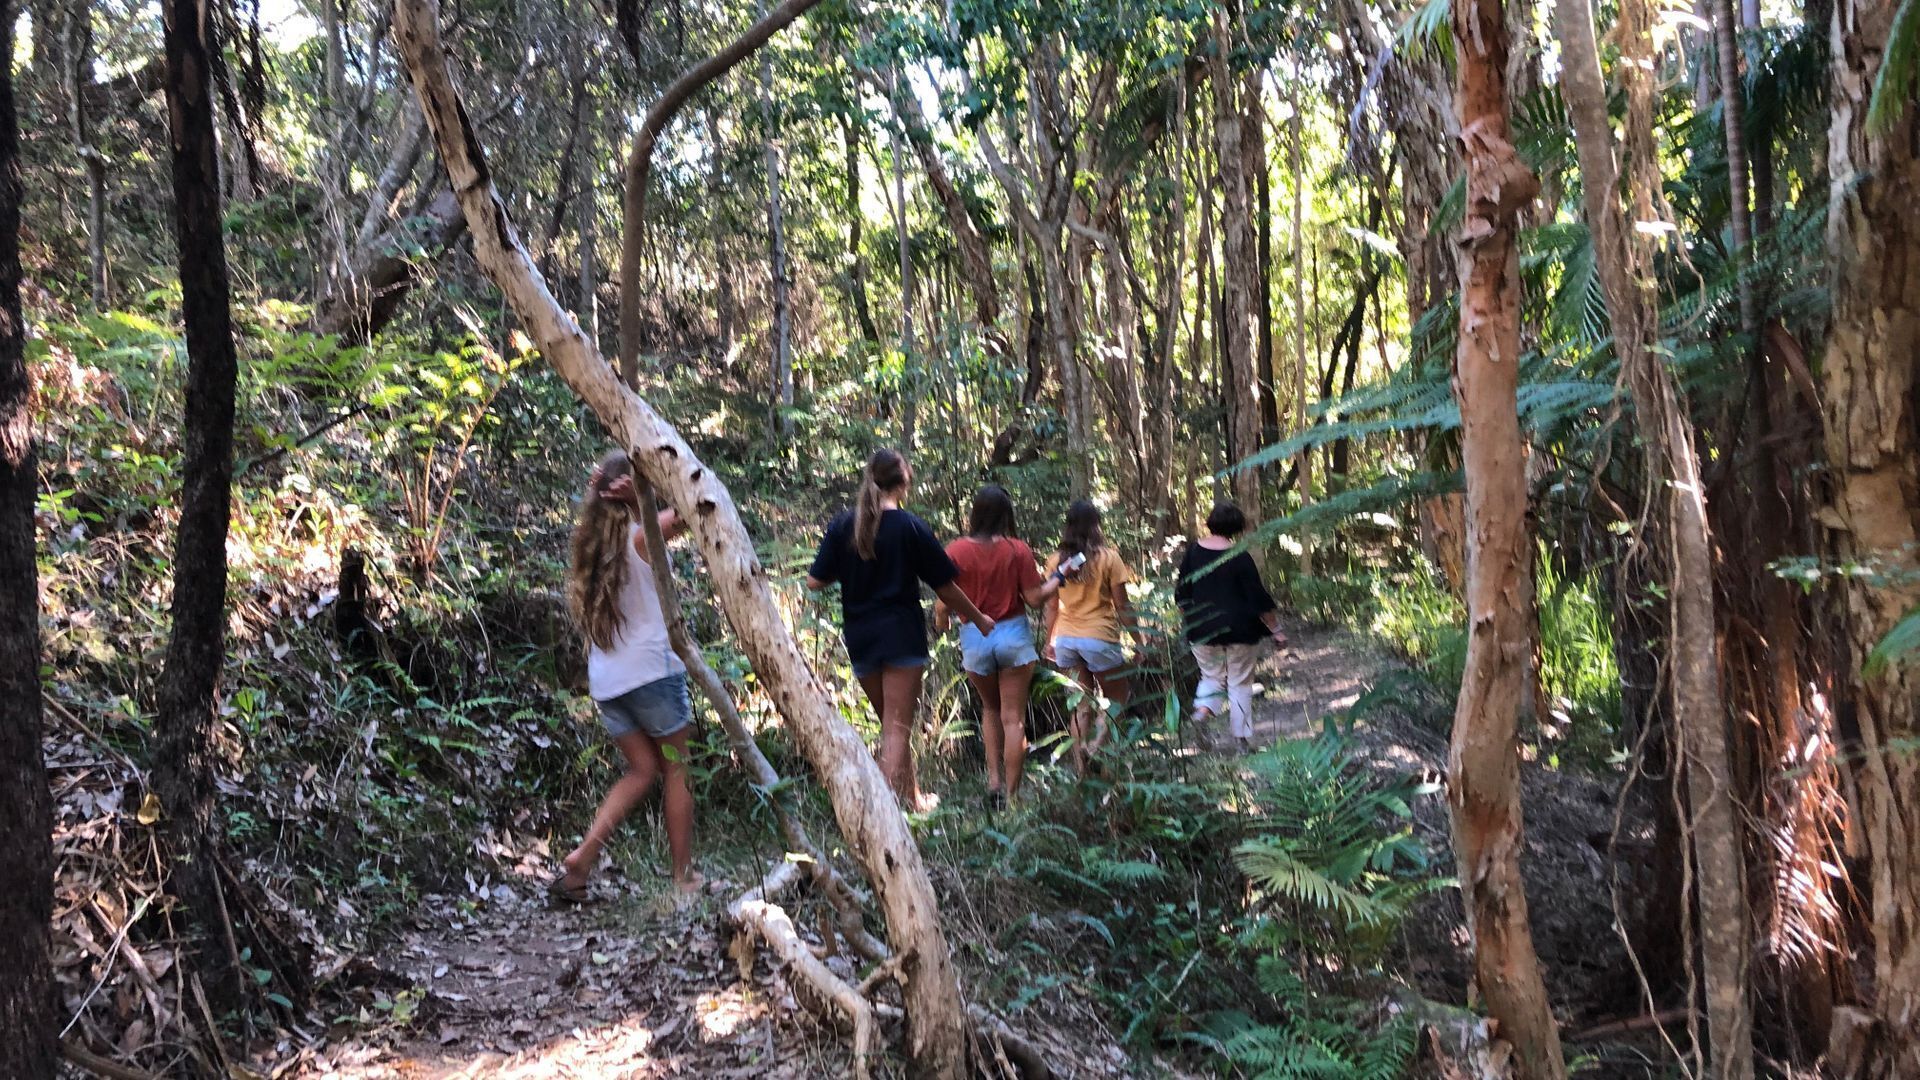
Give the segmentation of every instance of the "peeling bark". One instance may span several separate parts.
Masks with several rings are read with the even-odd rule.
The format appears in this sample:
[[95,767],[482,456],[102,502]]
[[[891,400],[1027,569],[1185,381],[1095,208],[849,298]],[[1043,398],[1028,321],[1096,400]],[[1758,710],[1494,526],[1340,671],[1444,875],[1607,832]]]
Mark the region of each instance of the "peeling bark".
[[[1828,239],[1832,323],[1822,375],[1826,444],[1834,501],[1820,516],[1830,529],[1836,558],[1869,571],[1842,579],[1852,698],[1860,735],[1848,761],[1858,796],[1856,827],[1868,860],[1869,932],[1873,942],[1873,999],[1866,1006],[1869,1033],[1860,1055],[1868,1077],[1920,1076],[1920,750],[1920,673],[1911,656],[1869,673],[1864,660],[1892,627],[1920,605],[1920,420],[1914,409],[1920,385],[1920,218],[1920,156],[1908,120],[1883,137],[1871,136],[1864,127],[1867,107],[1896,9],[1895,0],[1837,0],[1833,15]],[[1855,1037],[1860,1024],[1836,1024],[1834,1038]]]
[[1458,53],[1457,107],[1467,166],[1467,204],[1456,245],[1462,291],[1453,387],[1460,404],[1466,487],[1468,650],[1451,739],[1448,792],[1460,879],[1473,939],[1475,978],[1500,1038],[1513,1045],[1515,1074],[1525,1080],[1562,1080],[1567,1073],[1530,932],[1519,860],[1523,845],[1515,723],[1526,706],[1534,635],[1532,557],[1523,441],[1515,402],[1521,337],[1516,216],[1539,188],[1510,143],[1507,85],[1508,41],[1501,0],[1455,0],[1451,16]]

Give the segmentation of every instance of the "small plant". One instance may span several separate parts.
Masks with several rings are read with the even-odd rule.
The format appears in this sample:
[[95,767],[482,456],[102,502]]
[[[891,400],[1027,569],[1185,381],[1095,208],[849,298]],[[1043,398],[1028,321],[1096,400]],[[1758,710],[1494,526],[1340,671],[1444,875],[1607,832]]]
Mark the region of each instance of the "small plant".
[[1350,957],[1377,955],[1415,897],[1434,888],[1425,851],[1411,833],[1411,800],[1434,789],[1409,779],[1380,785],[1355,761],[1339,733],[1329,732],[1316,739],[1284,742],[1250,758],[1250,766],[1265,785],[1258,797],[1267,811],[1255,834],[1234,848],[1235,863],[1273,907],[1288,909],[1288,918],[1259,925],[1254,936],[1312,953],[1337,948]]

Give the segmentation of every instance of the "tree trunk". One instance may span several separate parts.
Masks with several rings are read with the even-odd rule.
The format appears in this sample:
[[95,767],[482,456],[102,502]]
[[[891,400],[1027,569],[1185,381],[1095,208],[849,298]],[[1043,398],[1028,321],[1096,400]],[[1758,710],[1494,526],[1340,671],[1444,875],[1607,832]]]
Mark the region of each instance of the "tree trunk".
[[[19,247],[22,189],[12,63],[0,65],[0,794],[0,864],[7,866],[8,884],[0,903],[0,995],[0,1075],[31,1080],[49,1080],[56,1074],[58,1006],[50,959],[53,875],[51,799],[42,755],[40,651],[34,509],[37,495],[37,475],[31,427],[32,389],[24,355],[25,333],[20,300],[21,268]],[[8,0],[0,3],[0,57],[13,58],[17,8]]]
[[1246,117],[1251,133],[1252,151],[1248,158],[1248,166],[1253,175],[1257,199],[1256,229],[1257,243],[1258,317],[1258,381],[1263,445],[1278,441],[1280,434],[1278,388],[1275,380],[1272,283],[1272,221],[1271,172],[1262,110],[1259,106],[1262,71],[1248,73],[1246,84]]
[[1828,150],[1831,189],[1828,230],[1832,322],[1822,374],[1827,455],[1833,502],[1820,516],[1831,529],[1836,559],[1870,571],[1841,578],[1859,744],[1847,756],[1858,795],[1854,825],[1867,854],[1874,997],[1868,1007],[1878,1029],[1867,1075],[1878,1077],[1920,1076],[1920,750],[1920,674],[1911,655],[1874,671],[1864,661],[1892,627],[1920,606],[1920,436],[1916,431],[1915,395],[1920,386],[1920,219],[1920,156],[1912,136],[1913,104],[1897,128],[1881,136],[1868,133],[1864,117],[1897,7],[1895,0],[1838,0],[1832,24],[1831,123]]
[[773,133],[773,75],[771,54],[763,51],[761,69],[762,105],[768,127],[765,138],[764,149],[767,188],[770,272],[774,311],[771,374],[771,430],[782,446],[791,439],[794,387],[790,340],[791,314],[782,210],[782,155]]
[[450,190],[440,190],[422,213],[398,223],[357,254],[338,286],[315,306],[314,329],[320,333],[339,334],[346,344],[363,344],[377,334],[400,313],[401,306],[441,254],[455,243],[466,228],[458,203]]
[[1758,317],[1754,286],[1749,271],[1753,238],[1750,214],[1750,187],[1744,128],[1744,91],[1740,76],[1740,56],[1734,0],[1710,0],[1718,63],[1723,125],[1728,165],[1732,241],[1735,248],[1734,258],[1739,276],[1738,292],[1741,328],[1751,347],[1757,347]]
[[[1292,271],[1294,282],[1294,333],[1295,355],[1293,423],[1295,432],[1304,432],[1309,425],[1306,394],[1308,359],[1307,343],[1308,311],[1305,292],[1307,275],[1304,254],[1304,191],[1306,183],[1303,154],[1302,113],[1303,97],[1296,85],[1292,100],[1293,111],[1289,126],[1293,195],[1292,218]],[[1312,449],[1304,446],[1294,460],[1302,509],[1312,499]],[[1300,536],[1300,570],[1303,575],[1313,574],[1313,545],[1311,535]]]
[[[1225,11],[1216,9],[1213,26],[1214,50],[1210,57],[1215,105],[1215,139],[1223,192],[1221,203],[1223,251],[1222,292],[1225,302],[1224,369],[1231,374],[1231,397],[1228,404],[1228,427],[1235,454],[1246,456],[1260,445],[1261,425],[1253,340],[1258,265],[1244,157],[1244,116],[1236,89],[1240,83],[1229,71],[1226,57],[1230,49],[1229,20]],[[1262,522],[1260,470],[1238,469],[1232,474],[1235,496],[1251,527]]]
[[91,302],[96,311],[105,310],[109,303],[108,293],[105,207],[106,158],[91,138],[88,89],[93,83],[94,59],[91,4],[85,0],[77,0],[68,15],[64,56],[69,66],[66,73],[70,136],[88,177],[88,243]]
[[1469,643],[1450,747],[1448,791],[1456,856],[1473,941],[1476,982],[1501,1037],[1514,1047],[1516,1074],[1524,1080],[1562,1080],[1567,1073],[1531,936],[1519,859],[1523,846],[1515,724],[1527,704],[1533,625],[1532,547],[1527,520],[1525,452],[1516,406],[1520,303],[1516,234],[1518,213],[1539,188],[1510,143],[1506,67],[1509,47],[1501,0],[1455,0],[1451,16],[1459,70],[1455,98],[1467,167],[1466,209],[1456,246],[1462,288],[1454,384],[1461,411],[1466,487]]
[[[826,789],[847,842],[866,867],[882,907],[894,952],[902,960],[910,1058],[919,1075],[956,1078],[964,1071],[967,1015],[940,923],[938,905],[916,844],[876,762],[852,728],[838,715],[777,612],[763,567],[727,490],[664,419],[626,387],[553,301],[518,240],[451,82],[438,32],[438,10],[430,0],[396,3],[394,26],[399,48],[475,237],[476,259],[501,290],[550,363],[631,453],[637,468],[686,518],[712,573],[715,591],[763,685]],[[623,276],[623,293],[634,290],[635,277]],[[643,208],[629,191],[628,207]],[[627,241],[640,223],[630,219]]]
[[878,342],[879,334],[872,315],[869,301],[863,235],[864,218],[860,197],[861,186],[858,131],[854,117],[846,117],[842,122],[846,159],[846,184],[844,210],[848,221],[847,247],[850,263],[848,271],[849,293],[862,337],[870,345]]
[[398,197],[415,170],[422,152],[426,132],[424,119],[411,101],[403,100],[399,105],[403,118],[387,161],[370,194],[355,239],[355,252],[363,253],[372,248],[380,237],[384,226],[393,219]]
[[595,244],[596,238],[598,182],[601,170],[596,137],[596,116],[583,60],[583,71],[576,90],[576,111],[578,115],[579,145],[576,152],[574,181],[578,247],[578,298],[576,307],[583,330],[598,348],[599,324],[597,299],[598,279]]
[[166,878],[169,892],[184,904],[202,939],[193,946],[188,969],[206,973],[205,987],[219,1012],[238,1006],[239,975],[227,950],[209,946],[224,915],[211,835],[214,800],[210,738],[216,689],[224,658],[227,571],[225,548],[229,522],[237,363],[231,320],[209,58],[215,46],[202,6],[193,0],[166,0],[163,10],[178,260],[188,361],[182,439],[180,515],[174,552],[171,627],[156,702],[153,789],[160,799],[172,863]]
[[[1558,0],[1563,90],[1573,122],[1581,170],[1584,209],[1613,331],[1614,350],[1623,363],[1640,433],[1645,442],[1649,489],[1666,492],[1666,504],[1654,527],[1671,552],[1671,579],[1664,583],[1670,610],[1671,676],[1675,725],[1680,737],[1691,818],[1689,830],[1698,877],[1699,920],[1713,1077],[1736,1080],[1753,1076],[1752,1015],[1748,998],[1750,935],[1742,836],[1717,658],[1712,547],[1697,456],[1688,419],[1671,374],[1657,350],[1658,318],[1649,253],[1638,242],[1617,196],[1620,181],[1589,0]],[[1658,162],[1652,159],[1650,90],[1640,60],[1651,61],[1650,15],[1639,0],[1624,0],[1617,28],[1622,50],[1621,78],[1628,83],[1631,188],[1642,192],[1659,183]]]
[[651,172],[653,149],[661,132],[694,94],[722,76],[780,31],[818,4],[821,0],[784,0],[726,46],[687,69],[664,90],[646,114],[636,135],[626,163],[623,208],[628,225],[622,230],[619,324],[619,373],[629,386],[637,381],[641,324],[639,279],[645,239],[639,226],[644,220],[646,189]]
[[927,129],[926,120],[917,99],[911,94],[881,85],[881,89],[889,100],[898,123],[903,128],[933,192],[944,210],[950,230],[961,255],[961,265],[974,301],[974,316],[982,328],[991,329],[998,321],[1000,303],[987,244],[950,175]]
[[[915,381],[918,364],[913,315],[916,292],[916,281],[912,259],[904,177],[904,143],[898,124],[890,128],[892,180],[892,201],[898,256],[900,339],[905,384],[901,389],[905,407],[900,444],[911,454],[915,441],[921,395]],[[889,71],[889,93],[897,93],[897,73]]]

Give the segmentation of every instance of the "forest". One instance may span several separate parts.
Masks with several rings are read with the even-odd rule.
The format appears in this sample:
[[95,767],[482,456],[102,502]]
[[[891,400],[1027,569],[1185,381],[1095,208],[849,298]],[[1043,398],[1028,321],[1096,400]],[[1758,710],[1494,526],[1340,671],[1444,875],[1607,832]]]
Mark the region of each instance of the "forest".
[[1920,0],[0,0],[0,1078],[1114,1077],[1920,1080]]

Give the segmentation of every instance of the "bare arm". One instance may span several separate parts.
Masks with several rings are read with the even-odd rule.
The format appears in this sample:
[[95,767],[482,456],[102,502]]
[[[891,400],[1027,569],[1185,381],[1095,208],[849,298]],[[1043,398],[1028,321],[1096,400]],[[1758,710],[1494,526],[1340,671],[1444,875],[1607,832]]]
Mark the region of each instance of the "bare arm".
[[[1050,603],[1064,583],[1065,576],[1057,570],[1044,578],[1040,584],[1022,590],[1023,598],[1029,607],[1039,608]],[[1052,626],[1049,620],[1049,631]]]
[[951,622],[951,612],[944,600],[936,599],[934,607],[934,626],[937,634],[944,635],[948,632]]
[[1125,584],[1121,582],[1115,582],[1111,587],[1111,598],[1120,627],[1130,630],[1138,629]]
[[816,578],[810,574],[808,574],[805,581],[806,587],[812,591],[819,591],[828,588],[831,583]]
[[965,619],[984,635],[992,632],[996,624],[979,610],[956,583],[950,582],[935,590],[938,601]]

